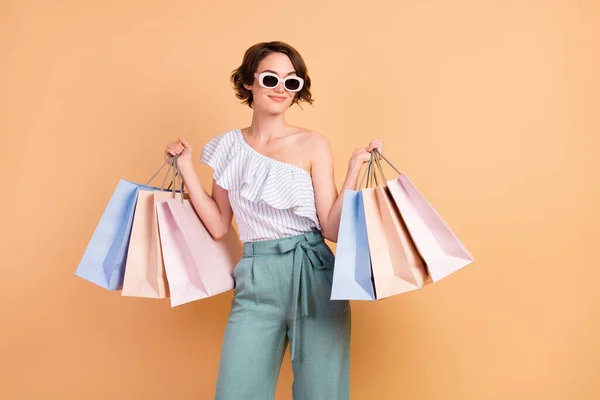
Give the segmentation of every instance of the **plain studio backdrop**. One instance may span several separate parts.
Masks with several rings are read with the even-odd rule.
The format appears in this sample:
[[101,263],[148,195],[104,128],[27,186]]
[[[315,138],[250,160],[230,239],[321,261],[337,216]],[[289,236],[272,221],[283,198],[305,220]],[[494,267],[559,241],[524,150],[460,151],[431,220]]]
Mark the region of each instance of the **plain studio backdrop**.
[[[374,303],[352,302],[351,391],[353,399],[483,400],[492,399],[600,399],[600,319],[599,202],[600,56],[600,3],[591,0],[533,1],[372,1],[366,4],[343,1],[244,1],[222,3],[203,1],[50,1],[0,0],[0,125],[4,192],[1,208],[1,244],[0,399],[208,399],[213,397],[221,344],[232,292],[171,309],[168,300],[124,298],[72,275],[119,179],[145,181],[161,165],[164,146],[181,135],[193,145],[196,168],[205,187],[210,188],[212,170],[199,162],[202,146],[219,132],[248,125],[252,112],[235,98],[228,78],[249,46],[259,41],[282,40],[294,45],[305,58],[313,81],[314,105],[290,110],[289,122],[320,131],[329,138],[334,152],[337,185],[341,187],[352,150],[376,138],[384,139],[384,152],[413,180],[475,256],[477,262],[429,287]],[[276,399],[291,399],[292,368],[285,357]]]

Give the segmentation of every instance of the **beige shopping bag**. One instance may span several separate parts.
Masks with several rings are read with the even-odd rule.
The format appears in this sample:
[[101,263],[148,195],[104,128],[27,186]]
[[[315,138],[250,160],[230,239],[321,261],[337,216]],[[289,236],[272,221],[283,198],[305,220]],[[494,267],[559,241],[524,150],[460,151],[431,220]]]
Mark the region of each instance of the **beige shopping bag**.
[[425,266],[409,234],[401,215],[387,186],[379,184],[375,168],[379,170],[384,182],[386,182],[377,157],[372,154],[370,177],[375,183],[375,187],[368,187],[363,190],[364,207],[369,247],[377,300],[417,289],[430,282]]
[[[163,189],[166,181],[166,176],[160,189],[144,188],[140,189],[138,196],[127,254],[122,292],[123,296],[154,298],[164,298],[169,297],[167,282],[159,236],[159,232],[156,209],[156,203],[167,200],[175,195],[174,186],[173,190]],[[173,182],[176,178],[175,168],[173,168]]]
[[163,298],[168,297],[166,279],[160,243],[155,203],[170,198],[170,192],[140,190],[138,196],[128,251],[122,292],[123,296],[154,298]]

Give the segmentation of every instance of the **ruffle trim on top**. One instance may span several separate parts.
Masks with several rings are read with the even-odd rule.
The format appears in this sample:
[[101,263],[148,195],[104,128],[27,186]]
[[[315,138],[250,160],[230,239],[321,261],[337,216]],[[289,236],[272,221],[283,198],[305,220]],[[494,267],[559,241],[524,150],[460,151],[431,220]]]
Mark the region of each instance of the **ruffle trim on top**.
[[276,160],[266,156],[253,149],[245,140],[241,131],[237,129],[217,136],[204,146],[201,158],[202,162],[212,167],[214,171],[214,179],[219,186],[229,191],[239,191],[240,196],[249,201],[259,204],[263,203],[280,210],[292,209],[296,215],[308,218],[314,222],[320,230],[320,226],[316,212],[312,180],[308,172],[297,166]]

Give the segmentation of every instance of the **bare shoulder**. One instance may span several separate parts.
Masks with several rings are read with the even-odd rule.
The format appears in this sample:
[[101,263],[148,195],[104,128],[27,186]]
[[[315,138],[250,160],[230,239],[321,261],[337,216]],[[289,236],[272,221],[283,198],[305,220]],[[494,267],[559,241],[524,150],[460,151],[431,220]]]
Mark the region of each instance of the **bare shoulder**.
[[329,151],[329,142],[326,136],[319,132],[315,130],[297,127],[297,131],[293,134],[297,135],[297,144],[308,150],[310,152],[316,152]]

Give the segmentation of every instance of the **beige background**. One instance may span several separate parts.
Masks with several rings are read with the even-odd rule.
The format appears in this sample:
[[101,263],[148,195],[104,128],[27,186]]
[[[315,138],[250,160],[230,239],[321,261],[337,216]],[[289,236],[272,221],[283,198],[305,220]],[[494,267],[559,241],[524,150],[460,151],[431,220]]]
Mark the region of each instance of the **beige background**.
[[[124,298],[72,276],[118,179],[146,180],[159,165],[165,144],[181,135],[193,144],[197,161],[203,144],[218,133],[249,124],[250,110],[238,104],[227,78],[247,47],[262,40],[285,40],[304,55],[314,82],[315,105],[291,110],[288,121],[321,131],[329,137],[335,152],[336,180],[341,185],[351,150],[379,137],[384,140],[386,153],[412,178],[478,259],[475,264],[426,289],[375,303],[353,302],[352,399],[477,399],[600,399],[600,294],[599,229],[598,141],[600,4],[596,1],[372,1],[367,4],[338,1],[250,1],[231,3],[180,1],[0,1],[0,126],[5,194],[2,200],[2,253],[0,353],[0,399],[210,399],[213,394],[222,335],[232,293],[171,310],[168,301]],[[276,399],[291,399],[291,369],[286,357]],[[196,162],[205,187],[211,183],[211,169]]]

